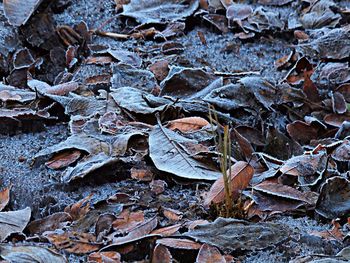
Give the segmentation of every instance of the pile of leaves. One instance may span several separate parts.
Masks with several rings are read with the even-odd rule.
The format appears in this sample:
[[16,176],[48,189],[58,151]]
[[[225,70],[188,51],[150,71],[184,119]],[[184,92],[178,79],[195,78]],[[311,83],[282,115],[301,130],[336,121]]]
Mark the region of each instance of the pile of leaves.
[[[350,58],[350,8],[329,0],[272,1],[260,0],[255,4],[239,3],[229,0],[148,0],[115,0],[115,16],[95,29],[82,21],[73,26],[56,25],[52,16],[69,7],[70,1],[32,1],[3,0],[0,16],[0,71],[3,81],[0,85],[0,133],[36,132],[61,122],[67,122],[70,135],[66,140],[37,152],[33,162],[61,172],[57,182],[66,185],[81,183],[92,178],[110,181],[120,181],[131,178],[144,184],[146,195],[132,189],[128,193],[115,190],[115,194],[103,199],[95,199],[93,193],[60,212],[33,219],[30,207],[15,211],[5,211],[10,199],[11,186],[3,186],[0,195],[0,257],[6,262],[66,262],[73,254],[84,255],[89,262],[115,262],[141,260],[156,262],[235,262],[235,258],[250,251],[262,250],[286,242],[299,234],[296,230],[267,220],[277,214],[311,217],[332,224],[331,231],[308,233],[337,242],[339,250],[348,243],[350,204],[350,182],[348,170],[350,158]],[[186,48],[178,39],[199,23],[218,34],[234,33],[234,37],[243,43],[258,41],[261,37],[288,38],[293,44],[290,54],[282,54],[275,64],[275,70],[285,77],[277,79],[254,72],[221,72],[212,67],[198,68],[181,61],[181,55]],[[229,170],[229,183],[236,218],[221,218],[220,207],[224,206],[225,188],[220,167],[223,157],[217,142],[225,126],[229,127],[232,166]],[[179,210],[163,204],[151,205],[155,198],[161,199],[163,193],[179,185],[198,188],[192,206]],[[126,49],[100,43],[95,40],[142,43],[147,39],[153,46]],[[337,257],[340,263],[350,259],[346,247]],[[105,30],[117,20],[122,24],[118,32]],[[199,31],[198,36],[202,44],[210,48],[203,32]],[[279,14],[281,8],[293,10],[287,18]],[[294,262],[311,262],[319,257],[315,255]]]

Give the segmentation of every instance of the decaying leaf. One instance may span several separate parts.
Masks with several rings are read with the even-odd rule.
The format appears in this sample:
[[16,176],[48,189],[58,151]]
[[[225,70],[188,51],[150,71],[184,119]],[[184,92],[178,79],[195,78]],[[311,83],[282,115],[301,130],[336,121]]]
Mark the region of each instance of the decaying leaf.
[[153,253],[152,262],[157,263],[171,263],[173,260],[172,256],[169,250],[164,246],[160,244],[159,244],[155,246]]
[[190,132],[198,130],[210,124],[208,121],[200,117],[186,117],[188,118],[184,118],[175,120],[169,122],[166,127],[171,130],[179,130],[182,132]]
[[28,223],[30,219],[31,215],[31,210],[28,206],[27,208],[21,210],[6,212],[0,212],[0,241],[4,241],[10,234],[15,233],[20,233],[24,230]]
[[211,246],[207,244],[203,244],[199,251],[196,261],[196,263],[210,263],[214,262],[219,263],[226,263],[226,261],[224,257],[216,247]]
[[24,263],[35,262],[40,263],[44,263],[48,262],[53,263],[66,263],[68,262],[64,256],[57,253],[50,249],[38,246],[22,245],[0,244],[0,256],[9,262]]
[[187,143],[194,143],[194,141],[188,139],[170,130],[159,125],[153,129],[149,137],[149,144],[150,156],[158,169],[187,179],[208,180],[216,180],[221,175],[219,171],[217,171],[205,164],[198,161],[191,157],[182,144]]
[[71,151],[67,151],[57,154],[47,162],[44,164],[48,167],[52,169],[59,169],[64,168],[75,162],[80,158],[82,152],[75,150]]
[[102,263],[121,263],[121,256],[118,252],[114,252],[110,251],[112,252],[96,252],[89,255],[88,260],[93,262]]
[[167,247],[175,249],[192,250],[199,250],[201,246],[202,245],[198,243],[189,239],[185,239],[169,238],[165,238],[157,240],[157,244],[160,244]]
[[[158,223],[157,217],[153,217],[152,219],[146,220],[141,223],[136,225],[133,229],[130,229],[128,234],[124,236],[120,237],[114,235],[116,234],[112,234],[112,243],[109,247],[123,245],[134,242],[141,239],[146,237],[149,234],[155,229]],[[104,248],[105,249],[109,248],[108,247],[108,246]]]
[[10,193],[11,187],[7,187],[0,191],[0,212],[7,206],[10,200]]
[[138,225],[145,221],[144,220],[144,214],[142,211],[134,212],[130,212],[129,208],[122,211],[122,212],[115,221],[113,221],[112,225],[115,231],[119,232],[124,234],[127,233]]
[[316,208],[316,212],[326,218],[333,219],[344,216],[349,214],[350,208],[350,184],[347,179],[342,177],[337,176],[329,179],[322,186],[319,198],[317,202]]
[[55,232],[46,232],[44,236],[59,250],[64,250],[70,253],[79,254],[84,254],[96,251],[101,248],[101,244],[97,243],[94,235],[87,233],[80,233],[65,231],[67,232],[60,231]]
[[214,222],[207,224],[198,226],[194,229],[188,232],[184,233],[184,236],[189,236],[199,241],[219,248],[224,251],[229,253],[238,250],[260,250],[272,245],[280,243],[287,239],[291,235],[291,230],[285,226],[279,224],[269,223],[252,223],[242,220],[218,218]]
[[18,0],[4,0],[3,2],[5,14],[11,24],[15,26],[20,26],[25,24],[36,9],[42,1],[43,0],[29,0],[25,2],[22,2]]
[[122,15],[135,18],[139,22],[143,24],[172,22],[175,21],[180,20],[188,16],[192,15],[199,5],[199,0],[191,0],[186,2],[175,0],[162,1],[158,0],[143,1],[141,0],[131,0],[129,4],[123,6],[123,11]]
[[266,194],[277,196],[282,198],[291,199],[297,201],[301,201],[311,205],[315,205],[318,197],[317,193],[309,192],[304,193],[292,187],[285,185],[280,184],[263,182],[263,183],[254,186],[253,189],[262,192]]
[[[244,190],[248,185],[253,176],[254,172],[254,168],[246,162],[241,161],[234,164],[231,168],[231,173],[229,176],[229,181],[231,185],[231,193],[233,199],[238,199],[240,191]],[[223,202],[225,198],[224,181],[223,177],[220,177],[212,186],[209,191],[206,195],[204,202],[204,206],[208,206],[212,203],[216,203],[215,204]]]

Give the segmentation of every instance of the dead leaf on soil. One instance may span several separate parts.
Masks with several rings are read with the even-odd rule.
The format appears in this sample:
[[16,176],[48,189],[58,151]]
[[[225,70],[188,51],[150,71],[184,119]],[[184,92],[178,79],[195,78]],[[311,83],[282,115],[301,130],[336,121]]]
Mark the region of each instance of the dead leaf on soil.
[[7,206],[10,200],[10,196],[11,186],[10,187],[4,188],[4,189],[0,191],[0,212]]
[[198,243],[189,239],[170,238],[164,238],[157,240],[156,244],[160,244],[167,247],[175,249],[188,250],[198,250],[201,248],[201,244]]
[[24,2],[23,1],[15,0],[4,0],[3,2],[5,15],[8,19],[10,23],[11,24],[15,26],[20,26],[25,24],[42,1],[43,0],[28,0]]
[[31,215],[31,210],[28,206],[27,208],[21,210],[5,212],[0,212],[0,240],[1,242],[5,240],[10,234],[15,233],[21,233],[25,228],[29,222]]
[[49,241],[51,243],[58,249],[67,251],[69,253],[80,254],[84,254],[96,251],[101,248],[101,244],[96,242],[96,239],[94,235],[87,233],[81,233],[66,231],[67,232],[60,231],[58,232],[46,232],[44,235]]
[[96,252],[89,255],[88,260],[93,262],[100,263],[121,263],[121,256],[118,252],[114,252],[110,251],[112,252]]
[[[244,190],[248,186],[250,181],[253,177],[254,171],[253,167],[245,162],[241,161],[234,164],[231,168],[231,172],[229,181],[231,182],[231,190],[233,200],[238,199],[240,191]],[[204,205],[208,207],[212,203],[218,204],[224,201],[225,197],[224,186],[224,182],[223,177],[220,177],[211,187],[204,200]]]
[[224,257],[216,247],[211,246],[207,244],[203,244],[199,251],[196,261],[196,263],[226,263],[225,257]]
[[134,18],[139,22],[143,24],[158,23],[162,24],[167,22],[171,22],[183,19],[193,14],[195,10],[199,7],[199,0],[191,0],[186,2],[175,0],[162,1],[158,0],[151,0],[147,1],[137,0],[131,0],[129,4],[123,5],[123,10],[122,15]]
[[22,245],[0,244],[0,256],[9,262],[24,263],[34,262],[39,263],[68,263],[64,256],[57,253],[50,249],[38,246]]
[[171,130],[178,130],[182,132],[191,132],[199,130],[204,127],[211,124],[208,121],[200,117],[185,117],[187,118],[183,118],[175,120],[170,121],[165,127]]
[[164,246],[160,244],[157,244],[153,250],[152,263],[169,263],[173,262],[173,259],[171,254],[169,250]]
[[214,222],[207,224],[198,226],[194,229],[183,234],[185,236],[191,237],[200,242],[206,243],[209,245],[215,246],[228,253],[239,250],[261,250],[273,245],[279,244],[289,238],[291,230],[284,225],[272,223],[253,223],[242,220],[218,218]]

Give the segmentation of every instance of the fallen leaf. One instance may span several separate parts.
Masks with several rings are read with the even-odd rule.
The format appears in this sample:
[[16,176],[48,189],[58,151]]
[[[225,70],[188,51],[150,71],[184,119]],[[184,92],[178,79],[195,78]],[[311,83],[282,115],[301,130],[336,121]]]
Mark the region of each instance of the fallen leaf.
[[118,252],[114,252],[110,251],[112,252],[97,252],[93,253],[88,256],[88,260],[93,262],[100,263],[121,263],[121,256]]
[[186,117],[188,118],[183,118],[175,120],[170,121],[165,127],[171,130],[178,130],[182,132],[191,132],[199,130],[204,127],[211,124],[208,121],[200,117]]
[[94,194],[90,194],[90,195],[86,197],[74,204],[66,207],[64,210],[64,212],[69,214],[74,221],[78,220],[83,217],[89,212],[91,208],[90,209],[91,204],[90,201],[93,195]]
[[[261,250],[276,244],[280,244],[290,236],[291,231],[287,226],[273,223],[253,223],[242,220],[218,218],[214,222],[203,225],[199,225],[194,229],[182,235],[190,237],[198,241],[209,245],[218,247],[223,251],[229,253],[239,250]],[[225,238],[221,237],[225,236]]]
[[330,219],[334,219],[338,218],[343,217],[349,214],[350,210],[350,182],[345,178],[337,176],[328,179],[322,186],[320,193],[319,198],[316,205],[316,212],[326,218]]
[[157,229],[152,231],[151,234],[158,235],[163,236],[161,237],[166,237],[171,236],[176,233],[178,232],[178,231],[182,226],[182,224],[176,224],[174,225]]
[[101,244],[96,242],[96,239],[94,235],[88,233],[66,232],[61,231],[57,232],[46,232],[44,235],[49,241],[51,243],[58,249],[67,251],[69,253],[80,254],[84,254],[96,251],[101,248]]
[[215,247],[211,246],[207,244],[203,244],[199,251],[196,261],[196,263],[226,263],[225,257],[221,255],[220,251]]
[[11,185],[10,187],[4,188],[4,189],[0,191],[0,212],[7,206],[10,200],[10,195]]
[[74,151],[66,151],[56,154],[48,161],[45,164],[48,168],[53,169],[59,169],[64,168],[72,164],[77,161],[80,157],[81,156],[81,152],[77,150],[72,150]]
[[222,174],[207,165],[196,160],[189,155],[181,144],[194,142],[170,130],[159,125],[159,126],[153,129],[149,136],[149,147],[150,155],[155,165],[159,170],[167,172],[183,178],[201,180],[215,180]]
[[48,263],[46,262],[55,263],[66,263],[67,261],[64,256],[57,253],[50,249],[38,246],[22,245],[0,244],[0,256],[9,262],[24,263],[34,262],[39,263]]
[[15,233],[21,233],[25,228],[29,222],[31,215],[31,210],[28,206],[27,208],[21,210],[6,212],[0,212],[0,242],[4,241],[10,234]]
[[171,254],[169,250],[164,246],[160,244],[157,244],[153,250],[152,263],[169,263],[173,262],[173,259]]
[[169,208],[163,208],[163,213],[165,217],[172,221],[178,221],[182,219],[183,215],[184,214],[180,211]]
[[131,0],[129,4],[123,5],[123,10],[122,15],[134,18],[139,22],[143,24],[158,23],[162,24],[166,22],[171,22],[183,19],[193,14],[195,10],[199,7],[199,1],[195,0],[191,0],[187,2],[183,3],[176,0],[163,1],[159,0],[150,0],[146,2],[141,0]]
[[36,234],[41,234],[45,232],[46,231],[53,231],[60,228],[65,224],[62,223],[72,221],[72,219],[71,215],[65,212],[59,212],[54,214],[53,214],[41,219],[38,219],[30,222],[27,227],[28,231],[33,235]]
[[142,211],[132,212],[131,213],[129,209],[124,209],[121,214],[117,216],[117,218],[112,224],[113,228],[118,232],[123,233],[127,233],[138,225],[144,222],[144,212]]
[[[156,216],[152,218],[141,223],[136,225],[134,228],[129,230],[129,232],[126,236],[120,237],[114,237],[113,238],[114,234],[112,234],[112,243],[109,247],[115,246],[128,244],[141,239],[144,238],[155,229],[158,223],[157,217]],[[104,248],[104,249],[108,248],[108,246]]]
[[3,2],[5,15],[8,19],[10,23],[11,24],[15,26],[20,26],[25,24],[42,1],[43,0],[29,0],[25,2],[22,2],[18,0],[4,0]]
[[157,240],[156,244],[160,244],[167,247],[175,249],[192,250],[198,250],[201,248],[201,244],[198,243],[189,239],[168,238],[167,238],[164,238]]
[[[232,198],[236,200],[239,196],[240,191],[244,190],[248,185],[254,174],[254,170],[252,166],[245,162],[241,161],[234,164],[231,168],[231,174],[229,175],[230,179],[229,180],[231,184],[231,190]],[[225,198],[224,181],[223,177],[220,177],[212,186],[206,196],[204,202],[204,206],[208,206],[212,203],[216,203],[215,204],[223,202]]]
[[263,182],[253,187],[254,190],[262,192],[266,194],[277,196],[282,198],[293,199],[291,200],[301,201],[311,205],[315,205],[318,198],[317,194],[313,192],[308,192],[304,193],[292,187],[285,185],[280,184]]

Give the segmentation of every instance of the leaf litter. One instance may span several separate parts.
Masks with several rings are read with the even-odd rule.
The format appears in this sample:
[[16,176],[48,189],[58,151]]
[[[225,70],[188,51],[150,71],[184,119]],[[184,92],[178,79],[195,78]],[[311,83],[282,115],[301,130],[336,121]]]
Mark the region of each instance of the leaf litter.
[[[29,1],[17,8],[18,0],[3,1],[0,11],[0,73],[0,130],[1,136],[0,187],[0,259],[10,262],[83,262],[243,262],[316,262],[320,257],[326,260],[347,260],[346,249],[349,232],[349,120],[349,4],[345,1],[246,1],[240,2],[219,0],[111,1],[86,3],[82,1]],[[227,189],[234,204],[235,218],[221,218],[219,211],[224,205]],[[229,157],[222,152],[218,143],[226,128],[229,132]],[[227,160],[228,189],[223,176],[223,159]]]

